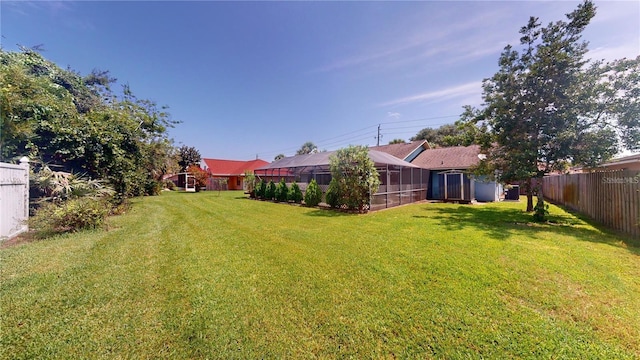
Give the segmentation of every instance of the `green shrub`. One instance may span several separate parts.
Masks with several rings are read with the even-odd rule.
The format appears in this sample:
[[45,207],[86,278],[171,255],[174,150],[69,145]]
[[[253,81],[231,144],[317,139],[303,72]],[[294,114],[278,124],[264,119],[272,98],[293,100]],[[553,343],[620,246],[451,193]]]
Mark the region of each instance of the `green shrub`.
[[106,181],[97,179],[90,179],[80,175],[61,171],[52,171],[47,165],[41,165],[34,169],[30,176],[30,197],[38,203],[51,201],[58,202],[73,198],[82,197],[91,197],[95,198],[112,196],[116,193],[110,185]]
[[250,195],[250,198],[254,198],[256,197],[256,193],[257,179],[255,175],[252,171],[246,170],[244,173],[244,188],[246,192]]
[[289,190],[288,198],[289,200],[294,202],[295,203],[301,203],[303,196],[302,192],[300,188],[296,182],[294,182]]
[[284,178],[282,178],[280,182],[277,185],[275,191],[275,199],[280,202],[287,202],[288,198],[289,189],[287,186]]
[[275,196],[276,187],[275,183],[271,180],[270,180],[266,187],[264,199],[273,200]]
[[257,199],[261,199],[265,198],[266,186],[264,180],[260,180],[260,181],[256,183],[255,188],[255,195]]
[[549,207],[548,205],[544,203],[542,197],[538,197],[538,200],[535,207],[534,208],[533,220],[536,222],[542,222],[546,221],[549,211],[548,212]]
[[336,180],[334,184],[338,189],[335,193],[340,195],[340,206],[346,205],[347,208],[361,212],[366,212],[369,207],[370,197],[371,193],[377,192],[380,183],[379,176],[374,163],[370,158],[368,152],[368,148],[364,146],[349,146],[349,147],[338,150],[329,157],[332,179]]
[[155,196],[160,194],[164,185],[163,182],[152,179],[147,179],[145,183],[145,195]]
[[94,229],[102,226],[112,207],[107,200],[102,199],[100,200],[85,197],[70,199],[61,203],[55,202],[51,202],[45,203],[37,210],[35,215],[30,220],[30,227],[42,236],[46,236],[58,233],[73,232],[85,229]]
[[176,186],[174,182],[168,179],[164,180],[164,187],[169,190],[175,190]]
[[334,178],[333,178],[330,183],[327,191],[325,196],[327,204],[334,208],[338,208],[343,205],[342,196],[339,185],[338,181]]
[[312,207],[317,206],[322,200],[322,192],[314,178],[309,184],[306,190],[304,197],[305,204]]

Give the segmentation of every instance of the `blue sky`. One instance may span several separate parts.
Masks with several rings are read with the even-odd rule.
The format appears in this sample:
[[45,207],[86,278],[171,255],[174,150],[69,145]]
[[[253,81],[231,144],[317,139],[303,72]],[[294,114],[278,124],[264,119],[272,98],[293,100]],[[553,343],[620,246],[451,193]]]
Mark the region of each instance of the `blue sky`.
[[[0,4],[2,47],[6,50],[17,50],[17,44],[28,46],[43,44],[45,57],[63,67],[69,66],[85,75],[95,68],[108,71],[122,83],[128,83],[136,95],[168,106],[174,120],[183,121],[169,132],[175,143],[197,147],[204,157],[246,160],[258,157],[270,161],[280,152],[291,156],[305,141],[312,141],[321,149],[333,150],[351,144],[375,145],[378,124],[382,132],[381,145],[395,138],[407,139],[425,127],[435,127],[456,121],[464,104],[481,105],[481,81],[496,72],[499,54],[506,44],[518,45],[518,31],[532,15],[540,17],[542,24],[561,19],[578,5],[580,1],[368,2],[124,2],[37,2],[33,1],[13,2],[3,0]],[[590,57],[607,60],[640,55],[640,1],[596,1],[598,13],[583,35],[590,44]]]

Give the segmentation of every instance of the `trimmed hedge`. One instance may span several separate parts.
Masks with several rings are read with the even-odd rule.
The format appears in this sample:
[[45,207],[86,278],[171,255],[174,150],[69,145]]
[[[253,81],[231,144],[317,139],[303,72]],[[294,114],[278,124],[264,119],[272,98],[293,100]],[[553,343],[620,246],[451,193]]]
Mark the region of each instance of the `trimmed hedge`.
[[276,201],[282,202],[286,202],[288,201],[288,197],[289,189],[286,184],[286,183],[283,177],[280,182],[277,184],[274,195]]
[[322,200],[323,193],[317,184],[316,180],[314,178],[308,186],[305,193],[304,197],[305,205],[312,207],[317,206]]
[[294,182],[291,186],[289,190],[288,199],[293,202],[296,203],[301,203],[303,196],[302,192],[300,188],[296,182]]

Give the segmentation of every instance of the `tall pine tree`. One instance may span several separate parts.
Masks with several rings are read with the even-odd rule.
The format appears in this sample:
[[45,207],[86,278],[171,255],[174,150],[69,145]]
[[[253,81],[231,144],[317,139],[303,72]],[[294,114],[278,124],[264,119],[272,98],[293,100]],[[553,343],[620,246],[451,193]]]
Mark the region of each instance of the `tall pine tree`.
[[527,192],[527,211],[533,211],[533,194],[538,193],[538,207],[545,208],[539,185],[542,176],[556,170],[563,171],[570,165],[592,166],[615,155],[621,147],[638,148],[639,110],[640,90],[632,78],[637,76],[639,59],[618,61],[610,64],[599,62],[590,64],[587,58],[587,43],[581,39],[583,31],[595,15],[596,9],[592,1],[585,1],[567,16],[567,21],[558,21],[542,27],[537,18],[531,17],[527,25],[521,29],[520,52],[508,45],[499,58],[499,71],[492,77],[483,81],[484,108],[474,120],[483,120],[490,130],[493,142],[488,160],[502,172],[502,179],[507,182],[518,181],[523,183]]

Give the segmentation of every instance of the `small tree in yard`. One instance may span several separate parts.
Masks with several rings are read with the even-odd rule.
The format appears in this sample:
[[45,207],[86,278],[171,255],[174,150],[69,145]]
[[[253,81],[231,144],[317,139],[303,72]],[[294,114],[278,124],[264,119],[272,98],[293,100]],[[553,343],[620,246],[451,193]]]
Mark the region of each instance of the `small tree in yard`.
[[255,195],[257,199],[263,199],[265,198],[266,188],[266,183],[262,179],[256,184],[255,191]]
[[294,202],[295,203],[299,203],[302,201],[303,197],[302,192],[300,188],[296,182],[295,183],[294,181],[289,190],[288,197],[289,200]]
[[340,185],[337,179],[333,178],[330,182],[328,189],[325,196],[325,200],[327,204],[333,208],[337,208],[341,207],[344,203],[343,196],[341,192]]
[[275,196],[276,186],[275,184],[271,179],[268,184],[266,186],[265,194],[264,198],[269,200],[273,200]]
[[245,189],[250,196],[252,198],[256,197],[255,190],[257,184],[256,183],[256,176],[251,171],[247,170],[244,173],[244,183]]
[[218,196],[220,196],[221,190],[227,186],[228,180],[227,178],[215,178],[214,181],[215,187],[217,188],[218,192]]
[[199,167],[200,166],[195,165],[191,165],[187,168],[187,172],[195,178],[195,189],[198,193],[201,189],[206,187],[208,179],[209,179],[209,173]]
[[330,168],[332,176],[332,182],[335,181],[341,203],[345,204],[350,209],[356,209],[360,212],[364,212],[369,204],[371,194],[377,191],[380,183],[379,176],[374,163],[369,157],[368,148],[364,146],[351,146],[337,151],[330,157]]
[[280,182],[277,185],[275,191],[275,199],[280,202],[287,202],[288,198],[289,189],[287,186],[284,178],[282,178]]
[[304,197],[305,205],[313,207],[318,205],[322,200],[322,192],[314,178],[307,187]]

